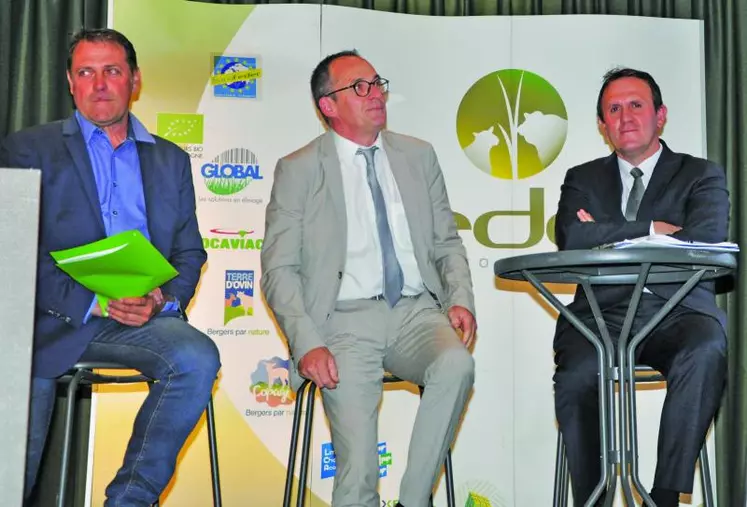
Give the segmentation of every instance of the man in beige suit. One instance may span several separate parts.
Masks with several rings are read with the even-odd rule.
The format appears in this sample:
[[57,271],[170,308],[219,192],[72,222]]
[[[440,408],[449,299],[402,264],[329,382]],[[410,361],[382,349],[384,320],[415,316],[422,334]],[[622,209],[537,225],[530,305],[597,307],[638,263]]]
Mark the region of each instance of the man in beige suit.
[[302,376],[315,382],[321,389],[337,461],[332,507],[378,507],[377,420],[384,371],[425,387],[415,423],[398,503],[405,507],[426,507],[474,380],[474,362],[468,350],[476,330],[472,287],[467,259],[450,208],[443,178],[433,147],[421,140],[385,131],[388,81],[354,51],[344,51],[325,58],[312,73],[311,86],[315,103],[331,130],[278,162],[266,218],[261,287],[290,346],[293,365]]

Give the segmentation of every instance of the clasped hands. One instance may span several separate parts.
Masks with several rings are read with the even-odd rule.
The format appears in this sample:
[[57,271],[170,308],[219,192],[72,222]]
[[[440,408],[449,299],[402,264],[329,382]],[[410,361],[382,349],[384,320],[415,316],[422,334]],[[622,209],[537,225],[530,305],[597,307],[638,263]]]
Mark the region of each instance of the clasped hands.
[[[138,327],[142,326],[146,323],[155,315],[161,311],[166,302],[166,298],[160,288],[156,288],[145,296],[141,297],[124,298],[117,300],[110,300],[107,306],[108,317],[124,325]],[[102,317],[102,311],[97,300],[91,315]]]
[[[320,388],[335,389],[339,381],[339,375],[334,357],[327,347],[317,347],[306,353],[299,362],[298,367],[300,375],[312,381]],[[471,312],[462,306],[452,306],[447,313],[451,326],[457,331],[465,347],[469,347],[473,342],[476,330],[476,322]]]

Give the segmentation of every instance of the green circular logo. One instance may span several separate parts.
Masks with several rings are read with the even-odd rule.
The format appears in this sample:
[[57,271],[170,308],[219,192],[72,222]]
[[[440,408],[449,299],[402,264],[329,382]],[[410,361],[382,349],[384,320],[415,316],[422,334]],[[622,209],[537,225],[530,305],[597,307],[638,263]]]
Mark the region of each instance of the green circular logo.
[[462,99],[457,114],[457,134],[459,143],[465,154],[476,167],[496,178],[516,180],[530,177],[543,171],[557,158],[563,147],[567,134],[567,113],[561,97],[552,85],[539,75],[520,69],[503,69],[486,75],[473,84]]

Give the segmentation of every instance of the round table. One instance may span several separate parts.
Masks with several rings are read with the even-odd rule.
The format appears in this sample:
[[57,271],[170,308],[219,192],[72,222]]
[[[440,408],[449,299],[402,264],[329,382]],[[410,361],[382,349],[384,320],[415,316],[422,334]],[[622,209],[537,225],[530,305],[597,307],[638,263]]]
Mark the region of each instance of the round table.
[[[619,463],[623,494],[628,505],[634,505],[631,481],[647,505],[655,505],[642,485],[638,476],[636,411],[635,398],[635,350],[638,345],[698,283],[730,275],[737,267],[736,257],[730,253],[691,248],[637,248],[574,250],[524,255],[502,259],[494,263],[495,276],[509,280],[527,281],[534,287],[587,339],[594,345],[598,355],[599,377],[599,406],[602,473],[600,480],[586,504],[592,506],[607,488],[611,502],[617,480],[616,468]],[[594,293],[594,287],[601,285],[633,285],[629,305],[618,342],[617,353],[604,321],[603,315]],[[629,339],[630,330],[646,284],[682,284],[667,302],[635,336]],[[598,334],[594,332],[553,294],[544,283],[577,284],[583,290],[595,321],[600,323]],[[615,381],[619,381],[620,414],[616,414]]]

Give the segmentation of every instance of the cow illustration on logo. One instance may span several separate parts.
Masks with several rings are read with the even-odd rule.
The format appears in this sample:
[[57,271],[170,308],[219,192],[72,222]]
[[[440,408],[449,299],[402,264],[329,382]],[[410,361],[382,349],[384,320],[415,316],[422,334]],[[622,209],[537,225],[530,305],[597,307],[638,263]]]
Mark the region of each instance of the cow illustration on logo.
[[457,138],[467,158],[476,168],[498,179],[518,180],[533,176],[547,169],[559,155],[566,141],[568,126],[568,115],[562,99],[557,90],[541,76],[522,69],[502,69],[486,75],[473,84],[462,99],[457,112]]

